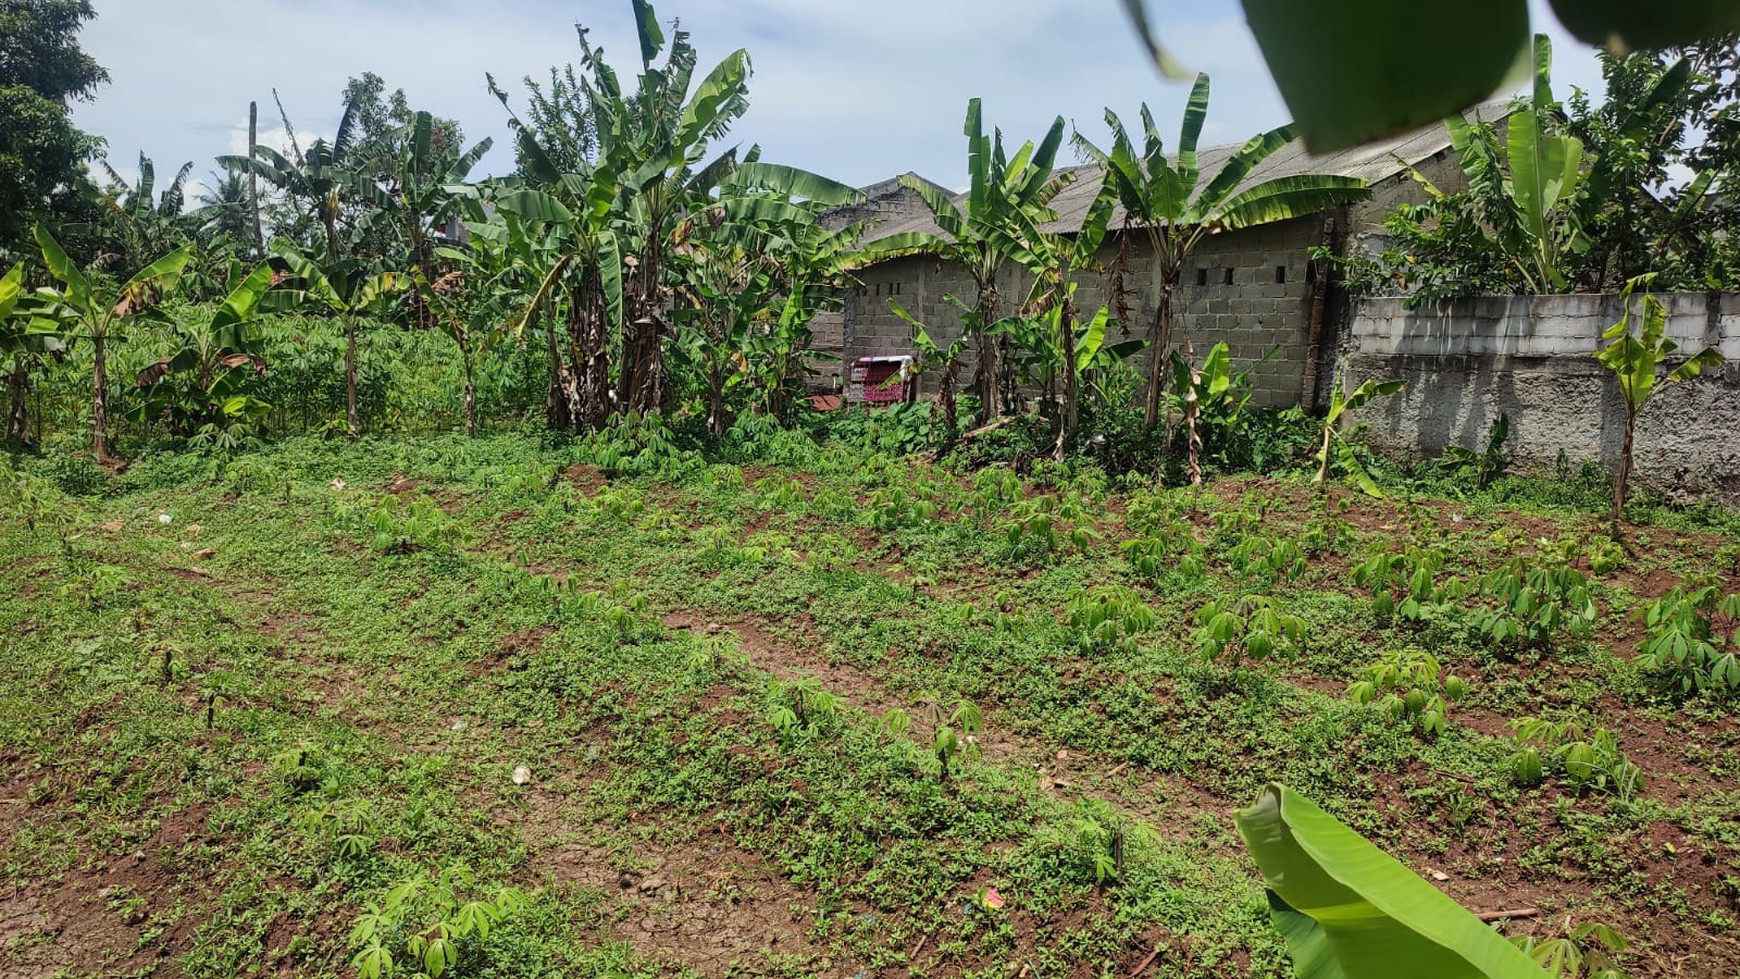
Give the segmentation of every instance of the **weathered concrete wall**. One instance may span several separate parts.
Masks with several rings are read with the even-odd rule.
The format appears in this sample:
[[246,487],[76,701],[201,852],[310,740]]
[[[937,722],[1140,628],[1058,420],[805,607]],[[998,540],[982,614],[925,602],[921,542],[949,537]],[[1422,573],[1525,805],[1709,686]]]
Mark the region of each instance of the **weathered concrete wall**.
[[[1615,465],[1623,440],[1623,410],[1611,374],[1594,359],[1603,331],[1624,314],[1619,296],[1480,297],[1433,309],[1407,310],[1400,299],[1370,299],[1356,307],[1346,359],[1349,386],[1371,378],[1401,378],[1408,384],[1402,393],[1366,408],[1359,420],[1370,425],[1367,437],[1384,449],[1408,457],[1435,457],[1451,444],[1481,450],[1495,419],[1508,415],[1511,433],[1507,448],[1523,467],[1543,468],[1561,458]],[[1639,418],[1635,454],[1641,482],[1680,496],[1712,495],[1740,501],[1740,294],[1676,294],[1661,296],[1669,311],[1667,330],[1685,356],[1711,345],[1730,362],[1688,383],[1661,388]]]

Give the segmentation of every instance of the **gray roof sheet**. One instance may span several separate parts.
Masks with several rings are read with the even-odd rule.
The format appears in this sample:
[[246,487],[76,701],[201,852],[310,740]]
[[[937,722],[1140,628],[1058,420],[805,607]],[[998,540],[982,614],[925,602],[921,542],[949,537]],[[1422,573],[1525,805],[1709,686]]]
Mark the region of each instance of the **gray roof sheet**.
[[[1250,173],[1239,189],[1280,177],[1316,173],[1326,173],[1360,178],[1373,185],[1404,171],[1403,162],[1416,166],[1451,148],[1448,135],[1441,122],[1405,134],[1350,149],[1315,155],[1307,152],[1302,141],[1296,141],[1271,155]],[[1099,169],[1095,164],[1062,168],[1058,172],[1078,175],[1051,203],[1058,219],[1041,230],[1068,234],[1079,230],[1100,188]],[[926,207],[914,206],[867,229],[862,244],[908,232],[943,233]],[[1242,144],[1228,144],[1199,149],[1199,166],[1206,182]],[[1470,119],[1477,113],[1488,121],[1507,114],[1505,103],[1489,103],[1470,110]],[[1111,227],[1121,227],[1126,213],[1119,206],[1112,216]],[[966,195],[954,194],[950,196],[959,207]]]

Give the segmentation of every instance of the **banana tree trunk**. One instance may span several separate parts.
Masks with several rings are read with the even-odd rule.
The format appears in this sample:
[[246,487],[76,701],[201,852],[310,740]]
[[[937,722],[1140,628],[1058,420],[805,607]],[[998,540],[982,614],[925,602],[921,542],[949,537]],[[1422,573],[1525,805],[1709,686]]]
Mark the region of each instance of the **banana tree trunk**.
[[944,433],[943,447],[945,450],[953,444],[958,434],[958,415],[957,396],[961,367],[959,359],[955,358],[948,361],[941,374],[934,410],[936,414],[941,414]]
[[465,376],[463,398],[464,424],[467,437],[474,437],[476,433],[474,368],[471,356],[467,353],[464,366]]
[[360,437],[360,425],[357,401],[357,330],[354,316],[346,315],[344,319],[346,342],[345,369],[346,381],[346,409],[347,431],[349,438],[354,441]]
[[8,440],[18,445],[28,447],[32,444],[30,429],[27,397],[29,392],[29,375],[26,365],[20,361],[8,376],[7,381],[10,396],[7,432]]
[[1612,521],[1616,527],[1622,519],[1627,490],[1627,483],[1633,467],[1633,456],[1635,416],[1627,413],[1622,446],[1616,475]]
[[660,242],[652,239],[640,257],[636,274],[638,281],[632,306],[632,322],[625,327],[622,359],[618,388],[618,409],[639,416],[658,410],[662,405],[664,378],[662,316],[660,305]]
[[1062,356],[1060,371],[1062,406],[1058,441],[1054,453],[1057,461],[1062,462],[1075,442],[1079,423],[1079,378],[1075,368],[1076,353],[1072,304],[1065,300],[1059,320],[1059,344]]
[[546,398],[546,419],[548,428],[558,431],[568,430],[573,423],[570,403],[564,389],[565,363],[558,342],[555,322],[550,322],[545,332],[547,341],[548,379]]
[[601,285],[594,281],[579,307],[582,314],[579,372],[580,382],[577,395],[579,422],[590,431],[600,431],[608,422],[612,403],[610,371],[608,318]]
[[975,341],[977,361],[973,384],[979,403],[975,420],[975,426],[983,426],[1003,414],[1004,407],[1001,401],[1002,389],[1002,366],[1000,362],[1001,347],[998,338],[987,332],[994,321],[998,299],[994,279],[981,284],[977,313],[979,334]]
[[93,336],[93,377],[92,400],[93,454],[97,462],[106,464],[110,459],[109,446],[106,434],[107,416],[106,381],[106,336],[99,333]]
[[722,436],[727,428],[724,389],[724,377],[716,355],[709,367],[709,400],[708,427],[709,433],[715,436]]
[[1145,426],[1151,429],[1159,422],[1164,380],[1173,329],[1174,303],[1178,288],[1178,271],[1167,271],[1164,277],[1155,318],[1151,332],[1145,410]]

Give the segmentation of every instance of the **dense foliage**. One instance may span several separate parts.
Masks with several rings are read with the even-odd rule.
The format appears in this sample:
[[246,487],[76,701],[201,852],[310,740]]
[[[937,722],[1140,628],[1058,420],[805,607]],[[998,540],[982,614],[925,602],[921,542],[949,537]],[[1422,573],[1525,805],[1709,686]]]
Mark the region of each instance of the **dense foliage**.
[[1600,54],[1607,93],[1599,104],[1580,90],[1561,103],[1550,85],[1551,50],[1544,36],[1536,40],[1536,82],[1531,97],[1515,101],[1498,119],[1454,116],[1446,123],[1466,187],[1439,187],[1416,173],[1429,200],[1397,208],[1386,220],[1387,240],[1381,254],[1354,258],[1350,283],[1357,292],[1404,292],[1418,305],[1482,293],[1614,292],[1631,280],[1650,274],[1657,289],[1692,291],[1730,289],[1740,284],[1734,238],[1733,182],[1740,174],[1732,143],[1740,75],[1735,71],[1740,36],[1731,36],[1667,53]]

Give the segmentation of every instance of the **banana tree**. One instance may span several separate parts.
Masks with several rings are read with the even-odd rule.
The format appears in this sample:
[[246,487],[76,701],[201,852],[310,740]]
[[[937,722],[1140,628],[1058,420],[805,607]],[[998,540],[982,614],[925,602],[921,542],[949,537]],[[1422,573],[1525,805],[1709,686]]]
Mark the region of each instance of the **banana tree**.
[[140,319],[153,316],[162,300],[174,292],[191,257],[186,245],[147,265],[117,290],[106,289],[85,276],[45,227],[38,226],[35,232],[48,271],[63,285],[37,292],[48,316],[66,324],[71,337],[90,340],[93,353],[92,396],[92,452],[99,464],[113,462],[108,443],[107,356],[109,343],[125,341],[127,328]]
[[1332,387],[1330,407],[1322,422],[1322,441],[1316,457],[1318,469],[1313,481],[1314,485],[1326,487],[1334,463],[1338,461],[1346,472],[1365,493],[1380,498],[1384,495],[1358,458],[1344,423],[1351,413],[1377,398],[1392,395],[1403,389],[1405,382],[1401,380],[1380,381],[1368,379],[1351,392],[1344,391],[1345,383],[1340,381]]
[[871,243],[865,251],[882,258],[904,254],[927,254],[962,265],[974,281],[973,316],[962,324],[974,341],[978,361],[972,386],[979,399],[976,419],[980,425],[1000,415],[1013,400],[1014,374],[1005,363],[1007,341],[985,330],[998,319],[997,275],[1011,258],[1027,265],[1036,261],[1025,251],[1024,231],[1057,219],[1049,204],[1073,177],[1068,173],[1053,175],[1053,165],[1063,140],[1064,120],[1058,117],[1040,143],[1027,142],[1011,157],[1006,153],[1001,132],[984,133],[981,100],[970,100],[963,131],[968,141],[969,191],[958,203],[929,184],[908,175],[900,179],[903,185],[919,194],[942,233],[914,232],[899,234]]
[[725,221],[724,216],[703,211],[680,229],[669,263],[681,280],[671,316],[677,327],[677,350],[697,365],[704,383],[708,432],[720,436],[731,424],[727,394],[748,379],[748,364],[742,353],[757,319],[763,320],[783,287],[777,239],[757,227]]
[[[615,73],[581,34],[585,62],[594,70],[589,93],[596,114],[599,154],[621,178],[616,206],[625,232],[624,252],[633,257],[624,267],[626,317],[621,339],[615,398],[620,409],[636,415],[660,410],[666,393],[665,342],[672,331],[668,316],[672,294],[664,270],[672,233],[690,203],[711,193],[738,163],[735,149],[709,159],[709,143],[723,136],[747,108],[747,84],[751,69],[747,50],[732,51],[695,85],[696,54],[685,32],[675,31],[668,45],[650,2],[632,0],[643,70],[635,94],[625,95]],[[654,65],[661,52],[667,56],[663,65]]]
[[[546,420],[552,430],[567,430],[577,425],[592,431],[602,426],[609,409],[608,336],[621,319],[620,261],[608,261],[617,254],[614,232],[607,226],[608,204],[600,211],[572,212],[551,194],[512,185],[468,188],[475,198],[466,201],[466,227],[473,247],[498,251],[506,265],[497,279],[523,299],[511,313],[506,327],[518,338],[529,328],[543,333],[548,361]],[[605,266],[617,272],[608,279],[600,273]]]
[[[518,188],[501,193],[494,199],[503,227],[487,232],[507,239],[516,266],[536,282],[509,323],[516,336],[538,321],[544,321],[550,361],[549,424],[558,429],[574,426],[590,432],[602,429],[616,404],[611,377],[610,341],[623,333],[625,316],[624,269],[621,240],[615,227],[615,173],[603,161],[581,173],[557,174],[545,189]],[[542,150],[528,130],[521,129],[521,144],[535,154]],[[469,224],[474,239],[485,226]],[[566,351],[558,340],[559,331],[566,333]]]
[[[1497,180],[1514,209],[1520,240],[1499,240],[1533,292],[1565,291],[1568,283],[1561,264],[1565,253],[1583,250],[1588,244],[1577,219],[1575,203],[1585,178],[1583,142],[1573,136],[1551,134],[1549,124],[1559,109],[1551,87],[1552,46],[1547,35],[1536,35],[1533,48],[1534,82],[1530,103],[1513,110],[1507,123],[1504,162],[1508,171],[1495,173],[1477,164],[1467,168],[1471,192],[1480,200],[1486,181]],[[1479,150],[1473,143],[1479,132],[1459,114],[1445,121],[1452,145],[1463,160]]]
[[1352,830],[1298,794],[1280,785],[1269,785],[1251,807],[1234,814],[1237,829],[1265,877],[1271,919],[1290,947],[1297,979],[1389,979],[1405,975],[1414,979],[1548,979],[1545,971],[1489,925]]
[[272,247],[294,281],[287,286],[292,296],[340,318],[346,341],[345,368],[347,433],[352,440],[359,438],[361,429],[357,403],[357,355],[359,322],[364,315],[380,315],[391,298],[409,288],[409,280],[403,274],[391,271],[373,272],[360,260],[344,258],[333,260],[330,252],[318,258],[304,253],[288,241],[280,240]]
[[23,264],[13,267],[0,281],[0,373],[4,373],[9,395],[6,436],[8,441],[21,446],[32,445],[28,401],[32,374],[41,368],[48,358],[63,355],[66,341],[60,336],[60,324],[44,314],[24,283]]
[[786,297],[764,326],[746,338],[746,357],[764,414],[787,419],[794,405],[807,402],[808,361],[827,357],[814,350],[813,322],[819,313],[843,309],[849,271],[863,259],[855,247],[864,229],[860,224],[831,231],[814,225],[799,229],[785,263]]
[[1191,345],[1187,340],[1182,351],[1174,351],[1171,357],[1173,381],[1170,399],[1172,413],[1180,418],[1186,449],[1186,473],[1193,487],[1202,485],[1203,457],[1211,445],[1219,448],[1222,462],[1226,462],[1226,450],[1242,424],[1253,393],[1248,373],[1235,371],[1227,343],[1217,343],[1199,366],[1194,360]]
[[722,182],[717,200],[697,201],[673,232],[674,247],[668,260],[681,282],[671,315],[679,327],[677,347],[701,365],[707,388],[709,429],[718,434],[729,425],[726,389],[747,383],[757,389],[755,400],[762,410],[782,416],[803,373],[795,366],[810,340],[809,323],[826,302],[839,300],[845,267],[853,261],[850,246],[860,228],[829,232],[817,224],[825,205],[856,199],[857,191],[803,170],[760,163],[755,150]]
[[1696,378],[1704,369],[1719,366],[1724,359],[1716,349],[1707,347],[1661,376],[1659,366],[1679,348],[1677,342],[1665,336],[1666,308],[1653,294],[1643,296],[1641,322],[1637,333],[1632,332],[1632,295],[1634,288],[1648,283],[1646,278],[1629,283],[1621,297],[1626,310],[1621,320],[1604,332],[1603,339],[1612,342],[1596,354],[1596,359],[1614,374],[1624,410],[1623,440],[1616,474],[1612,520],[1616,527],[1622,518],[1629,477],[1634,468],[1633,453],[1636,421],[1640,413],[1662,384],[1677,384]]
[[417,112],[397,136],[401,148],[391,176],[388,193],[393,205],[389,213],[397,217],[404,232],[412,261],[427,279],[434,276],[433,255],[429,240],[429,223],[439,227],[459,214],[459,195],[454,188],[462,183],[493,146],[493,139],[486,138],[462,153],[457,146],[437,146],[434,119],[430,112]]
[[438,249],[437,254],[457,267],[432,283],[419,268],[412,273],[415,289],[440,325],[454,341],[460,352],[463,377],[463,420],[467,437],[476,435],[476,395],[475,370],[478,359],[487,356],[512,333],[509,328],[510,306],[515,294],[503,281],[503,273],[507,271],[504,254],[491,248],[486,240],[469,252],[446,248]]
[[1370,191],[1363,179],[1327,174],[1297,174],[1245,185],[1257,166],[1296,139],[1291,124],[1257,135],[1235,151],[1203,186],[1197,147],[1208,109],[1211,82],[1206,74],[1198,74],[1184,114],[1176,156],[1169,159],[1151,113],[1145,104],[1140,111],[1143,144],[1140,151],[1120,117],[1108,108],[1105,116],[1113,140],[1107,152],[1077,133],[1075,146],[1105,170],[1130,223],[1140,226],[1148,237],[1161,290],[1150,335],[1144,422],[1151,427],[1159,422],[1165,371],[1169,359],[1175,318],[1182,313],[1181,286],[1184,265],[1195,248],[1211,234],[1297,218],[1365,199]]
[[926,326],[896,302],[890,301],[891,310],[914,329],[914,345],[918,352],[908,383],[915,387],[918,377],[926,373],[940,372],[938,392],[932,407],[933,428],[939,418],[943,431],[943,446],[945,450],[954,443],[958,432],[957,393],[961,370],[961,361],[973,340],[983,332],[976,321],[979,312],[954,296],[945,296],[945,300],[956,306],[961,316],[964,327],[960,335],[946,348],[935,341]]
[[273,270],[263,263],[235,284],[224,301],[207,318],[195,323],[176,323],[173,329],[181,348],[140,371],[135,380],[145,394],[130,414],[141,421],[164,421],[178,434],[189,435],[199,431],[223,432],[238,424],[253,425],[271,408],[252,394],[249,386],[267,371],[262,340],[252,328],[262,301],[272,286]]
[[1078,350],[1075,272],[1094,266],[1117,200],[1115,181],[1104,180],[1077,233],[1072,236],[1042,230],[1031,211],[1015,209],[1008,224],[991,232],[1002,248],[1032,274],[1035,283],[1023,308],[1024,315],[1038,317],[1039,333],[1025,345],[1042,369],[1041,381],[1050,403],[1054,389],[1061,386],[1055,456],[1061,462],[1073,446],[1079,424],[1081,378],[1103,344],[1110,313],[1103,305],[1089,321],[1088,335],[1080,339],[1091,344],[1093,350]]

